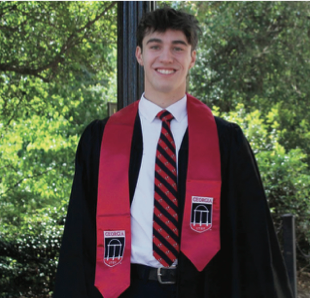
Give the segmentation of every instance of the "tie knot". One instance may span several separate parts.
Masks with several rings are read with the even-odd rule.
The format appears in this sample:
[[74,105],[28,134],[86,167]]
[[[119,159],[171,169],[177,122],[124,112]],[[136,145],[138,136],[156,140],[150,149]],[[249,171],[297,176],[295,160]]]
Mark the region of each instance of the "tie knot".
[[170,122],[174,117],[170,112],[166,110],[164,110],[160,111],[157,115],[157,119],[158,118],[165,122]]

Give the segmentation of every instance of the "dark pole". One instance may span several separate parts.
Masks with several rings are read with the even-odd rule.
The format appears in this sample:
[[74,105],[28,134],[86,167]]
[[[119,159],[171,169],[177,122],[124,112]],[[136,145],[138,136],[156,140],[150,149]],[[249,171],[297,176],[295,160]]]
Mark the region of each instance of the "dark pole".
[[136,45],[136,30],[140,19],[144,13],[155,9],[155,1],[122,1],[118,3],[118,29],[117,72],[117,104],[118,110],[139,99],[144,89],[144,76],[142,67],[140,67],[136,61],[135,55]]
[[282,216],[283,230],[283,243],[284,255],[284,259],[286,266],[291,287],[292,292],[294,298],[297,298],[297,287],[296,264],[296,250],[295,227],[295,219],[294,215],[290,214],[286,214]]

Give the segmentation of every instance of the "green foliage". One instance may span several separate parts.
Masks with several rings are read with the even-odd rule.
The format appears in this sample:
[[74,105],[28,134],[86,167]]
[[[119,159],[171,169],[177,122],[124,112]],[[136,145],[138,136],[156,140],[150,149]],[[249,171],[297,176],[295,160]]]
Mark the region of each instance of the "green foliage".
[[46,208],[37,212],[36,217],[27,217],[27,224],[21,225],[20,228],[10,227],[5,224],[3,231],[0,232],[0,239],[7,239],[4,241],[0,240],[0,263],[1,273],[0,277],[1,297],[19,297],[22,292],[24,297],[34,297],[38,294],[45,295],[40,297],[47,297],[53,287],[54,277],[56,271],[58,259],[58,251],[60,247],[60,242],[63,229],[59,221],[59,213],[64,214],[66,208],[62,207],[61,209],[51,208]]
[[0,156],[1,160],[0,177],[0,287],[3,292],[1,297],[8,297],[46,295],[53,289],[54,276],[66,210],[74,172],[74,160],[77,143],[81,133],[87,124],[95,118],[105,118],[107,109],[107,101],[116,101],[116,2],[37,2],[0,2]]

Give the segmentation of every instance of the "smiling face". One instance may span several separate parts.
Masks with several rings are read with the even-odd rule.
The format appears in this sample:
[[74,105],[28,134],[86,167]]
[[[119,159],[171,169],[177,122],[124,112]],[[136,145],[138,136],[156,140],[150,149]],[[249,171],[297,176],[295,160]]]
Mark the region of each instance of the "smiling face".
[[185,95],[186,89],[186,79],[189,69],[194,65],[196,58],[196,51],[191,51],[191,46],[188,42],[183,32],[169,29],[163,33],[155,31],[146,35],[142,41],[143,50],[138,46],[136,50],[136,56],[138,63],[144,67],[145,77],[145,97],[151,101],[164,108],[179,100]]

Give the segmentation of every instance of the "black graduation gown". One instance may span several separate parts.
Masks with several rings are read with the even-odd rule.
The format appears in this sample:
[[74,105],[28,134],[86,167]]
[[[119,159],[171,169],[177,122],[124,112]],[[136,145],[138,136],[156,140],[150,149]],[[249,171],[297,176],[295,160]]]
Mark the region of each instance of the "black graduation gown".
[[[202,272],[198,272],[186,256],[180,252],[178,270],[178,290],[177,294],[179,298],[197,298],[292,298],[288,284],[287,275],[270,215],[263,188],[255,160],[248,143],[239,127],[216,117],[219,137],[221,156],[222,183],[221,204],[221,249]],[[107,119],[101,121],[97,120],[91,123],[86,129],[81,137],[76,156],[76,169],[69,206],[61,250],[54,294],[54,298],[103,298],[94,286],[96,247],[96,211],[100,149],[103,132]],[[142,137],[140,121],[137,115],[133,137],[131,151],[129,174],[130,196],[132,200],[139,172],[142,155]],[[180,211],[184,208],[185,187],[188,152],[188,136],[186,131],[179,153],[179,177],[178,186],[180,195],[179,200]],[[182,220],[182,211],[179,218]]]

